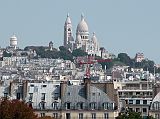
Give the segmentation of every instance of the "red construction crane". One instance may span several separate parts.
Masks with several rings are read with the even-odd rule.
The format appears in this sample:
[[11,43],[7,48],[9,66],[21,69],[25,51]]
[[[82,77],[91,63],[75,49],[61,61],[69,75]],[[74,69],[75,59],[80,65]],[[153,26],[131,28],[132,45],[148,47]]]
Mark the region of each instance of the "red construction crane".
[[80,66],[86,64],[87,64],[86,70],[86,74],[85,74],[88,79],[90,76],[90,65],[98,62],[98,63],[103,62],[110,62],[113,60],[109,59],[97,59],[97,61],[94,57],[90,56],[87,56],[87,61],[83,61],[79,60],[78,63]]

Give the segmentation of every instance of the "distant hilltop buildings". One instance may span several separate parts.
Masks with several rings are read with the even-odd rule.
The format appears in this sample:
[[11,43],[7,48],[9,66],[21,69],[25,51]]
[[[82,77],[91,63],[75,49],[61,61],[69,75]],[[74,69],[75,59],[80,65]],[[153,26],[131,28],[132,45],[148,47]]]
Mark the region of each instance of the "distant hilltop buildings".
[[100,56],[101,54],[98,40],[97,39],[95,34],[94,32],[92,36],[90,40],[89,35],[89,30],[88,25],[83,15],[81,15],[81,19],[78,25],[77,26],[76,33],[76,37],[74,41],[72,29],[72,24],[71,20],[69,16],[69,14],[68,14],[65,22],[64,29],[64,45],[66,48],[71,50],[71,51],[75,49],[79,49],[79,48],[91,55],[94,56]]

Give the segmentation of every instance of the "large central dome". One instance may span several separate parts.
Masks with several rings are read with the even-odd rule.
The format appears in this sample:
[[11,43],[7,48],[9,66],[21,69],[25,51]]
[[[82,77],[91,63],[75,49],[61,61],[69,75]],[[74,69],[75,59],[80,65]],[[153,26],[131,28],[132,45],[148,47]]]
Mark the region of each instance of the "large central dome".
[[81,20],[78,25],[77,28],[77,32],[88,32],[88,26],[83,16],[81,16]]

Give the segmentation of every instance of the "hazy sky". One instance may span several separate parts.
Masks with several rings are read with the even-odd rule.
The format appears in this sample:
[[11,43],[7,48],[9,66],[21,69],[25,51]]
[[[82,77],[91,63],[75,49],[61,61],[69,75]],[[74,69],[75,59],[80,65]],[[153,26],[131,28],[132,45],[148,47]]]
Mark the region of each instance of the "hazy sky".
[[121,52],[125,52],[129,54],[129,56],[134,57],[137,52],[143,52],[145,56],[150,59],[155,61],[156,63],[160,63],[160,46],[159,48],[160,40],[160,0],[0,0],[0,47],[6,47],[9,43],[9,38],[15,33],[18,38],[18,45],[21,49],[29,45],[48,45],[49,41],[53,41],[55,48],[63,44],[63,29],[65,20],[68,12],[69,13],[72,21],[74,37],[75,37],[75,32],[77,25],[80,21],[81,13],[83,13],[88,24],[90,33],[95,32],[101,46],[105,47],[108,51],[113,53],[117,55],[117,54]]

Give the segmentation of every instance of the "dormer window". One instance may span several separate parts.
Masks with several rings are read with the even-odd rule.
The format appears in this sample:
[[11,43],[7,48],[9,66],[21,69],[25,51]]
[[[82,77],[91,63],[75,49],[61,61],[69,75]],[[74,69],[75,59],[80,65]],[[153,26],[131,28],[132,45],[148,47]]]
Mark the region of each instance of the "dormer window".
[[42,95],[41,100],[45,100],[45,93],[42,93]]
[[90,109],[92,109],[92,110],[96,109],[97,105],[96,106],[96,102],[91,102],[90,105]]
[[52,105],[53,109],[56,110],[58,109],[58,102],[53,102]]
[[70,102],[66,102],[65,105],[66,109],[71,109],[71,103]]
[[108,102],[104,102],[103,105],[103,109],[105,110],[109,109],[109,103]]
[[78,102],[77,105],[78,110],[79,109],[83,109],[83,102]]
[[47,87],[47,85],[42,85],[42,87]]
[[40,105],[40,109],[45,109],[45,102],[43,101],[41,103],[40,101],[39,107]]

